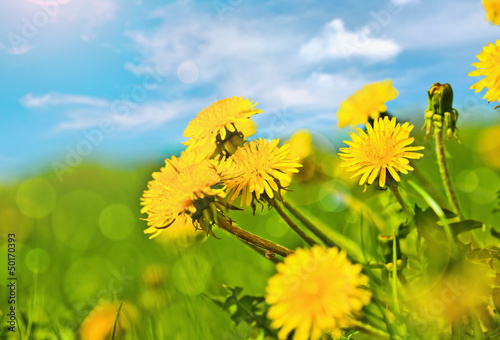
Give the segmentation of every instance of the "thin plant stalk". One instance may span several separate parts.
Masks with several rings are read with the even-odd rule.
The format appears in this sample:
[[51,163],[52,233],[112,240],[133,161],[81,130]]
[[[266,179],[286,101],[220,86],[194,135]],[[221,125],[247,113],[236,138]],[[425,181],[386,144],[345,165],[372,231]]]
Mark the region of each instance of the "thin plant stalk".
[[[349,255],[349,258],[355,262],[362,262],[363,258],[363,253],[360,248],[358,243],[346,237],[342,234],[335,230],[331,228],[322,221],[318,219],[314,218],[309,218],[304,216],[304,218],[309,219],[311,223],[315,225],[318,230],[319,230],[342,249]],[[295,208],[295,212],[297,212],[303,215],[298,208]],[[295,214],[291,211],[292,214],[300,220]]]
[[113,326],[110,340],[115,340],[115,335],[117,334],[116,332],[119,327],[118,326],[119,319],[121,310],[123,305],[123,302],[121,302],[117,312],[117,314],[115,318]]
[[398,291],[397,282],[398,278],[397,271],[398,273],[397,262],[397,237],[396,230],[393,235],[393,253],[392,280],[392,294],[394,305],[394,310],[395,314],[399,315],[400,313],[398,298]]
[[303,230],[300,228],[286,212],[283,208],[283,206],[278,202],[276,200],[268,199],[269,204],[273,206],[278,213],[283,219],[297,235],[299,235],[308,245],[312,247],[312,246],[317,245],[317,242]]
[[361,322],[357,320],[352,320],[353,328],[370,336],[373,338],[384,339],[390,339],[390,335],[385,332],[370,325]]
[[443,136],[443,129],[440,129],[435,136],[436,140],[436,145],[437,157],[441,175],[442,179],[445,189],[447,197],[454,209],[461,219],[463,219],[463,215],[460,207],[454,190],[452,184],[450,177],[446,160],[444,143]]
[[388,186],[400,204],[403,210],[408,216],[410,218],[411,218],[415,215],[413,210],[407,202],[402,196],[399,190],[399,187],[397,183],[395,183],[388,185]]
[[458,249],[452,234],[451,229],[447,221],[444,213],[440,206],[436,203],[424,189],[419,186],[413,181],[409,180],[408,184],[413,187],[418,194],[422,197],[435,213],[438,217],[443,226],[446,235],[450,246],[453,257],[456,258],[458,257]]
[[331,247],[340,247],[333,241],[324,233],[307,217],[300,211],[296,208],[288,201],[284,201],[283,206],[295,217],[310,231],[323,242],[326,246]]
[[274,263],[275,264],[283,262],[281,261],[273,255],[275,254],[271,252],[256,246],[253,244],[246,241],[242,239],[240,239],[242,242],[254,251],[260,255],[264,256],[267,259]]
[[221,228],[234,235],[238,238],[244,241],[254,245],[258,247],[277,254],[284,257],[294,253],[293,251],[287,248],[275,243],[260,237],[238,227],[232,223],[225,220],[218,218],[218,226]]

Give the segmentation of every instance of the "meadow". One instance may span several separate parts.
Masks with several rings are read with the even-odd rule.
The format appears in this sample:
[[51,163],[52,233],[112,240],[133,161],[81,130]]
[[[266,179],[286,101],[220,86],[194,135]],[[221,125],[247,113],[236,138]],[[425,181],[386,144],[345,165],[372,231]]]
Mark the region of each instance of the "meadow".
[[[16,333],[8,331],[6,300],[2,297],[1,337],[7,339],[109,339],[121,304],[121,318],[116,327],[115,339],[266,339],[261,316],[253,314],[251,306],[260,304],[259,300],[248,299],[248,310],[232,304],[225,310],[213,300],[223,301],[234,287],[244,288],[240,296],[264,297],[267,280],[276,272],[274,263],[221,229],[214,227],[215,238],[204,233],[177,238],[164,237],[168,230],[151,240],[143,232],[147,223],[141,219],[139,200],[151,175],[163,162],[124,170],[88,164],[77,167],[60,182],[51,170],[16,185],[1,188],[0,212],[2,239],[1,262],[7,263],[6,234],[14,232],[16,241],[17,315]],[[337,243],[349,246],[352,242],[389,281],[387,249],[381,246],[379,235],[392,235],[394,226],[405,221],[400,206],[388,190],[369,190],[365,191],[339,167],[337,148],[326,136],[309,132],[313,143],[285,197],[314,220],[322,221]],[[460,144],[453,140],[447,142],[451,175],[457,188],[458,198],[468,219],[483,222],[473,233],[482,246],[499,243],[491,234],[492,226],[500,226],[500,214],[491,212],[500,205],[495,192],[500,188],[500,141],[492,139],[486,147],[484,141],[498,133],[498,127],[475,127],[460,129]],[[446,299],[438,295],[435,311],[413,304],[425,297],[448,271],[449,256],[445,247],[432,251],[426,264],[427,291],[412,292],[402,284],[399,298],[402,309],[414,317],[412,326],[415,338],[428,333],[463,297],[464,291],[458,289],[456,298]],[[265,207],[253,216],[251,209],[231,212],[232,218],[243,228],[292,249],[308,246],[286,224],[275,211]],[[432,139],[423,139],[423,132],[417,132],[416,145],[425,145],[424,157],[414,163],[421,174],[407,176],[450,210],[442,185]],[[410,185],[403,183],[402,188],[407,201],[429,212],[428,204]],[[390,286],[380,282],[378,288],[384,304],[392,304]],[[410,259],[406,266],[407,280],[412,282],[415,268]],[[374,307],[370,310],[380,329],[384,329],[379,311]],[[480,259],[484,263],[497,259],[492,267],[498,271],[498,253]],[[2,296],[6,296],[6,276],[2,275]],[[372,338],[362,332],[352,338]],[[436,224],[430,214],[429,229]],[[437,240],[445,234],[433,231]],[[470,285],[481,278],[469,277]],[[409,237],[417,234],[413,229]],[[424,124],[421,118],[416,125]]]

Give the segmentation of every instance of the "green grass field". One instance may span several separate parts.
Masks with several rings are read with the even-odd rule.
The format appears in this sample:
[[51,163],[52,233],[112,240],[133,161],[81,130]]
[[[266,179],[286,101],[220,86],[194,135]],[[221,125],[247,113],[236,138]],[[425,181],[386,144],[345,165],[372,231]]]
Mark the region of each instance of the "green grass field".
[[[261,296],[265,294],[266,281],[275,273],[275,264],[222,230],[214,228],[216,238],[199,235],[196,239],[183,242],[151,240],[143,234],[146,224],[141,218],[139,200],[151,176],[164,162],[159,158],[155,164],[138,165],[135,169],[117,170],[89,164],[79,166],[59,181],[52,171],[40,173],[38,178],[0,188],[1,264],[0,339],[87,339],[111,339],[113,331],[116,339],[264,339],[263,333],[245,321],[236,326],[230,318],[234,310],[225,311],[210,298],[221,298],[229,294],[223,285],[244,287],[243,294]],[[351,241],[375,264],[384,262],[384,254],[376,240],[379,234],[392,234],[392,228],[404,220],[400,207],[389,191],[366,190],[348,177],[339,167],[335,148],[313,132],[314,151],[284,197],[309,215],[321,221],[344,240]],[[498,205],[497,192],[500,188],[500,168],[490,162],[500,153],[500,144],[492,151],[480,143],[483,129],[460,129],[461,145],[453,140],[447,142],[451,175],[466,217],[485,223],[473,232],[481,245],[499,244],[498,240],[490,235],[490,227],[500,227],[500,213],[491,213]],[[265,207],[253,217],[250,209],[231,213],[232,218],[240,227],[292,249],[306,245],[280,218],[276,212]],[[405,177],[418,183],[448,210],[435,157],[433,139],[424,140],[419,132],[415,145],[426,145],[425,156],[413,164],[428,181],[422,182],[414,172]],[[16,311],[18,319],[14,332],[9,331],[7,272],[8,236],[11,232],[15,234]],[[403,180],[403,193],[411,203],[427,210],[427,203]],[[401,308],[406,312],[416,294],[400,290]],[[444,274],[446,266],[442,264],[433,266],[428,278],[434,279]],[[440,250],[434,249],[432,256],[436,263],[448,261]],[[411,281],[416,274],[410,260],[406,279]],[[422,317],[417,325],[432,324],[424,333],[434,327],[433,322]],[[407,332],[409,338],[418,338],[418,326]],[[380,318],[376,307],[370,307],[375,319]],[[89,313],[94,315],[86,326],[82,326]],[[119,320],[113,329],[119,307],[122,303]],[[391,293],[380,288],[380,294]],[[493,267],[498,271],[498,259]],[[364,338],[361,334],[352,338]]]

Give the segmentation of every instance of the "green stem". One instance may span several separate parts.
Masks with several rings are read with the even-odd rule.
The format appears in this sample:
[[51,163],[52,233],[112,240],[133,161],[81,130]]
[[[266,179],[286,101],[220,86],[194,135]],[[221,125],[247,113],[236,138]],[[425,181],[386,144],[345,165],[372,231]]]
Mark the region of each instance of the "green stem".
[[268,253],[272,253],[273,255],[275,254],[271,252],[254,245],[254,244],[251,243],[240,238],[241,241],[246,245],[256,252],[260,255],[264,256],[267,259],[274,263],[275,264],[283,262],[281,261],[277,258],[273,256],[268,256]]
[[366,334],[372,337],[380,339],[390,339],[390,338],[389,334],[370,325],[359,322],[361,321],[356,320],[352,320],[353,328]]
[[[363,262],[363,253],[359,246],[358,242],[356,242],[345,236],[345,234],[339,232],[331,228],[322,221],[318,219],[314,218],[310,218],[312,223],[324,234],[331,240],[347,253],[350,259],[354,262]],[[295,208],[296,212],[300,209]]]
[[282,246],[260,237],[240,228],[233,224],[225,220],[218,218],[218,226],[223,229],[234,235],[238,238],[244,241],[252,244],[258,247],[272,252],[285,257],[295,252],[287,248]]
[[396,231],[394,231],[393,238],[393,254],[392,279],[393,277],[392,284],[392,294],[394,305],[394,312],[398,317],[400,313],[398,298],[398,294],[397,285],[398,281],[397,269],[398,271],[397,264],[397,236]]
[[412,217],[413,219],[414,213],[412,209],[407,202],[403,198],[400,193],[398,184],[395,181],[393,184],[389,184],[388,186],[400,204],[403,210],[408,216],[411,220]]
[[36,296],[37,298],[38,282],[38,273],[36,270],[34,273],[34,283],[33,294],[31,304],[32,302],[30,314],[28,322],[27,329],[25,334],[25,338],[28,340],[30,339],[31,332],[34,316],[35,306],[37,306],[37,301]]
[[446,206],[446,198],[443,198],[442,193],[437,190],[436,185],[431,184],[431,183],[427,178],[420,170],[417,166],[413,171],[413,174],[420,183],[422,187],[424,187],[437,203],[441,206]]
[[284,201],[283,204],[286,209],[295,217],[310,231],[324,243],[328,247],[340,247],[334,242],[325,234],[321,230],[317,228],[315,224],[311,222],[309,218],[307,217],[300,211],[287,201]]
[[313,239],[295,223],[292,219],[286,212],[283,208],[281,204],[275,200],[269,199],[268,200],[269,204],[273,206],[278,213],[283,219],[297,235],[299,235],[308,245],[312,247],[312,246],[317,245],[317,242]]
[[441,175],[445,189],[448,199],[458,215],[459,215],[460,219],[463,219],[463,215],[458,202],[455,192],[453,188],[448,169],[446,160],[444,143],[443,136],[443,129],[439,129],[439,130],[435,136],[436,138],[436,145],[437,157]]
[[414,182],[410,180],[408,182],[427,203],[435,213],[438,217],[443,226],[446,235],[451,249],[452,254],[455,259],[458,258],[459,252],[449,225],[447,221],[444,213],[440,206],[433,200],[428,193]]

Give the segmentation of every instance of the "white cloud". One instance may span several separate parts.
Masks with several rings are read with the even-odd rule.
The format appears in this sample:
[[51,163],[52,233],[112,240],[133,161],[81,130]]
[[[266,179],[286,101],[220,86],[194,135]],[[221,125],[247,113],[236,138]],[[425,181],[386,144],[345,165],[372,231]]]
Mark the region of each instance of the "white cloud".
[[498,27],[491,25],[484,19],[485,15],[484,9],[474,1],[455,0],[452,5],[450,2],[434,2],[432,11],[428,11],[428,5],[423,2],[417,5],[412,7],[412,11],[402,11],[400,15],[394,16],[390,32],[391,37],[399,43],[406,50],[422,50],[431,48],[443,52],[450,47],[458,47],[463,50],[467,46],[481,42],[485,44],[494,37],[498,37]]
[[160,125],[184,116],[192,116],[192,110],[193,102],[183,101],[174,101],[170,102],[160,101],[154,101],[140,105],[130,102],[122,102],[119,104],[130,109],[122,112],[115,112],[111,102],[108,109],[88,108],[69,109],[66,113],[69,119],[59,124],[54,130],[81,130],[100,126],[105,122],[112,122],[115,128],[122,131],[129,130],[150,130],[156,128]]
[[420,1],[418,0],[392,0],[390,1],[396,5],[405,5],[411,3],[417,3]]
[[324,27],[323,31],[316,37],[315,37],[302,47],[300,51],[305,58],[312,61],[321,61],[327,59],[331,59],[335,60],[344,58],[348,60],[353,57],[363,58],[374,62],[381,61],[393,58],[399,54],[402,49],[394,40],[381,38],[372,37],[373,33],[369,25],[364,27],[357,31],[347,31],[341,19],[334,19]]
[[175,119],[185,117],[192,118],[203,104],[196,100],[173,100],[169,102],[154,100],[139,103],[125,100],[112,101],[83,95],[63,94],[52,92],[36,96],[30,93],[19,99],[22,105],[31,109],[49,109],[63,114],[67,118],[55,127],[55,131],[70,130],[80,130],[99,126],[105,121],[112,121],[114,126],[118,130],[148,130],[156,128],[160,125]]
[[[300,51],[300,46],[305,45],[309,38],[303,31],[302,27],[295,25],[295,20],[288,17],[274,17],[273,21],[258,17],[253,19],[247,18],[243,21],[236,16],[227,15],[222,22],[204,13],[197,12],[188,0],[165,6],[155,12],[153,17],[165,19],[159,27],[145,31],[130,31],[125,33],[135,45],[140,58],[133,63],[126,63],[125,68],[138,76],[146,74],[159,67],[173,76],[163,89],[167,95],[185,96],[184,91],[199,88],[210,88],[209,92],[195,97],[205,108],[215,100],[235,95],[248,97],[259,102],[259,108],[266,110],[278,107],[286,107],[289,111],[306,110],[313,115],[319,110],[333,113],[344,96],[361,86],[366,80],[351,68],[328,72],[318,69],[317,65],[304,58]],[[197,67],[199,74],[198,79],[187,87],[176,77],[178,66],[186,62],[191,62]],[[274,28],[278,23],[283,29],[278,30]],[[202,106],[195,108],[197,113]],[[189,100],[194,97],[191,93]]]
[[98,29],[105,24],[115,19],[118,6],[115,2],[107,0],[96,0],[87,5],[88,11],[84,11],[84,16],[86,20],[85,28],[81,34],[81,39],[85,41],[89,41],[95,39],[97,36]]
[[35,48],[33,45],[23,44],[11,48],[7,50],[7,53],[15,55],[19,55],[24,54]]
[[36,108],[52,106],[59,105],[82,105],[95,106],[105,106],[110,104],[105,100],[100,99],[82,95],[66,94],[62,94],[54,92],[49,93],[38,96],[29,93],[24,96],[20,99],[21,104],[26,107],[31,108]]

